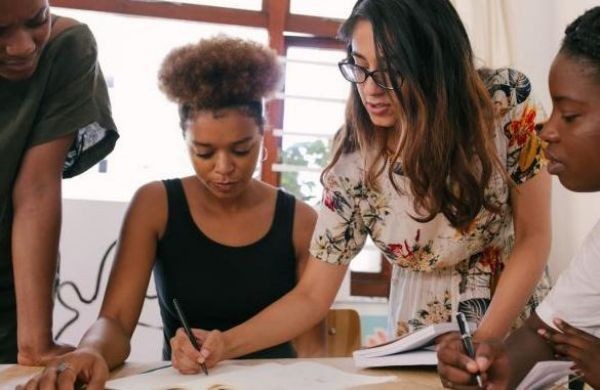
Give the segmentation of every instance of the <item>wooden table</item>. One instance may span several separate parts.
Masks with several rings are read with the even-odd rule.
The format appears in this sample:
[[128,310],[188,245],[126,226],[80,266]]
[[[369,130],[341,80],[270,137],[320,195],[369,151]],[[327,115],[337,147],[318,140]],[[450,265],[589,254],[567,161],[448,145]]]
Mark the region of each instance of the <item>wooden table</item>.
[[[274,362],[288,364],[303,361],[308,361],[323,364],[349,372],[363,375],[386,376],[394,375],[398,381],[375,385],[355,386],[351,390],[393,390],[434,389],[442,389],[441,384],[434,367],[392,368],[362,369],[355,368],[351,358],[315,358],[313,359],[278,359],[236,360],[235,364],[246,365],[253,365],[261,363]],[[32,376],[40,371],[41,367],[28,367],[16,365],[0,365],[0,390],[13,389],[16,385],[26,382]],[[169,362],[141,363],[129,362],[111,373],[111,379],[132,375],[163,366]]]

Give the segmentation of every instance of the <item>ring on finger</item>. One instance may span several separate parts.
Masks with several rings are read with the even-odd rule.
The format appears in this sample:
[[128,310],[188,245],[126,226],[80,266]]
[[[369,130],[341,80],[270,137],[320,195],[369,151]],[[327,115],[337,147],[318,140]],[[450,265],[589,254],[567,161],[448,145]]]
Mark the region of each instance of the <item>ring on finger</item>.
[[59,363],[56,369],[56,372],[59,374],[64,372],[67,370],[72,370],[72,367],[67,362],[63,361]]

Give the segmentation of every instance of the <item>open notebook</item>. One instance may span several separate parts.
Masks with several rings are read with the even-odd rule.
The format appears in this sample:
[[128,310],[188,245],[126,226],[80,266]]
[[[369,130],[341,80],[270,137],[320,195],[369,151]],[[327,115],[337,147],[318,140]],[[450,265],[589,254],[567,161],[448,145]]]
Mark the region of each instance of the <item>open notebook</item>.
[[202,374],[194,375],[181,375],[174,369],[170,367],[143,374],[136,375],[106,382],[106,389],[117,390],[250,390],[327,390],[346,389],[354,386],[365,385],[374,385],[396,380],[394,376],[373,376],[353,374],[321,364],[312,362],[301,362],[288,364],[272,363],[265,363],[252,366],[243,366],[226,362],[218,365],[210,370],[210,374],[206,376]]
[[459,330],[457,323],[441,323],[427,326],[402,337],[386,343],[372,347],[360,349],[353,352],[354,363],[356,367],[408,366],[423,365],[437,365],[437,356],[433,343],[436,337],[445,333]]

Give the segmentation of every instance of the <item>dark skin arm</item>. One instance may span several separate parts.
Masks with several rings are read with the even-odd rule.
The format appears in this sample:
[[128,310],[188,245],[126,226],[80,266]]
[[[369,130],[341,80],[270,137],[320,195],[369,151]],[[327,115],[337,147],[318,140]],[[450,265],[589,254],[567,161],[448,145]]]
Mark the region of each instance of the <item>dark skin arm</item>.
[[556,332],[543,329],[538,332],[554,346],[554,351],[574,362],[573,370],[583,375],[584,381],[596,389],[600,389],[600,339],[572,326],[566,322],[559,319],[555,319],[554,323],[563,333]]
[[[37,389],[72,388],[76,380],[87,384],[87,390],[102,390],[109,374],[109,370],[123,363],[130,352],[130,340],[140,315],[151,274],[155,256],[156,241],[163,231],[167,218],[166,193],[161,182],[155,182],[146,185],[139,189],[129,207],[122,228],[116,255],[98,319],[86,332],[76,350],[52,360],[45,370],[31,379],[23,388],[29,390]],[[61,361],[67,363],[69,369],[62,371],[58,369]]]
[[492,389],[510,389],[515,387],[538,361],[554,360],[554,352],[550,344],[538,334],[538,329],[543,329],[549,333],[552,329],[547,325],[534,313],[521,328],[512,333],[505,342],[488,340],[482,341],[476,339],[476,360],[467,357],[459,337],[448,338],[438,347],[438,371],[443,383],[447,381],[468,388],[477,388],[473,383],[473,374],[480,372],[486,384]]
[[13,193],[14,214],[12,232],[12,258],[14,273],[17,306],[18,334],[18,363],[26,365],[40,365],[45,363],[48,359],[66,352],[73,348],[56,344],[52,337],[52,318],[53,304],[52,297],[53,283],[56,271],[61,220],[61,185],[63,164],[67,153],[75,135],[71,134],[53,141],[30,148],[25,155],[17,176]]

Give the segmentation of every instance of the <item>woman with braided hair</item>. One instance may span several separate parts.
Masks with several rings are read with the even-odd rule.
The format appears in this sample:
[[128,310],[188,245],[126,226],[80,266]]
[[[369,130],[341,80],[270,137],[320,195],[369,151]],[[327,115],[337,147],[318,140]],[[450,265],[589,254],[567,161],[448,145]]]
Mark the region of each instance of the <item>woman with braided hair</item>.
[[[473,383],[473,374],[480,372],[486,376],[488,389],[513,389],[536,362],[564,358],[573,362],[573,368],[593,388],[600,390],[600,221],[588,235],[580,249],[548,295],[522,327],[514,332],[505,342],[490,340],[480,343],[476,349],[476,359],[471,359],[466,356],[459,339],[448,339],[438,350],[439,361],[438,370],[446,387],[463,386]],[[547,142],[546,155],[549,161],[548,171],[557,176],[563,185],[570,190],[580,192],[600,192],[600,81],[600,6],[587,11],[567,27],[561,48],[552,65],[549,77],[549,86],[554,107],[550,118],[544,127],[540,137]]]
[[[139,318],[153,268],[163,325],[163,359],[174,361],[174,367],[185,373],[198,373],[201,365],[186,361],[191,346],[181,327],[172,299],[177,298],[196,337],[202,342],[205,334],[197,328],[225,331],[247,320],[292,289],[308,257],[308,246],[317,215],[311,207],[280,190],[253,178],[261,148],[263,125],[263,100],[271,96],[280,85],[281,71],[276,54],[271,50],[254,42],[222,36],[218,36],[173,50],[166,58],[159,73],[160,88],[179,106],[180,124],[195,175],[145,184],[135,194],[125,218],[114,264],[99,317],[83,337],[78,349],[59,358],[48,366],[43,374],[32,379],[25,388],[36,388],[44,383],[74,383],[76,378],[89,384],[88,389],[102,388],[110,369],[122,364],[129,354],[130,340]],[[274,346],[243,356],[247,358],[289,358],[297,356],[290,340]],[[320,354],[324,333],[317,327],[296,340],[305,352],[302,356]]]

